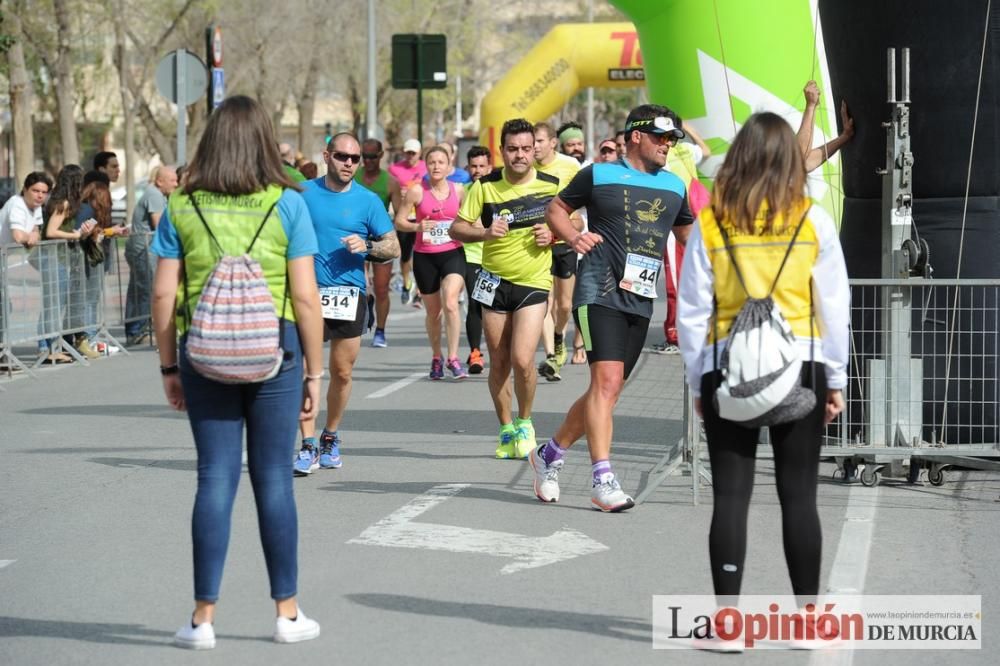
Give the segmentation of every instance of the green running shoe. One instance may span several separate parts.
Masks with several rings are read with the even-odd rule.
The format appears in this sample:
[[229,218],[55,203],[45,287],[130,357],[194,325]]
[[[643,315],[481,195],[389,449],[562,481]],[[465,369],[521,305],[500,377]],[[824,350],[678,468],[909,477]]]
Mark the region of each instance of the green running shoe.
[[513,424],[507,424],[500,427],[498,439],[498,445],[495,452],[496,459],[511,459],[515,458],[515,445],[517,437],[517,432]]

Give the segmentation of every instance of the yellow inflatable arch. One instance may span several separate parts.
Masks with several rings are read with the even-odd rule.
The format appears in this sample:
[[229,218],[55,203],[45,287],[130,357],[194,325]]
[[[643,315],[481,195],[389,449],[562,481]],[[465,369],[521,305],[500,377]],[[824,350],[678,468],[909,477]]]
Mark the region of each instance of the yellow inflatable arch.
[[583,87],[636,87],[644,85],[644,72],[637,31],[631,22],[601,23],[562,24],[551,29],[533,49],[504,76],[482,101],[480,142],[490,148],[495,163],[500,164],[499,146],[500,130],[505,120],[521,117],[533,122],[544,120],[558,111]]

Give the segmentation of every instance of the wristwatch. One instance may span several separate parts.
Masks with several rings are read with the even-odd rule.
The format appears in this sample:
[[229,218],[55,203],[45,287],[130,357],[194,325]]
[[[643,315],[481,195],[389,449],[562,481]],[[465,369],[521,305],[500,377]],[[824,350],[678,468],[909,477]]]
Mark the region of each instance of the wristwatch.
[[163,376],[171,375],[179,373],[179,367],[176,363],[168,366],[160,366],[160,371]]
[[369,252],[373,249],[373,241],[370,239],[366,239],[365,242],[366,251]]

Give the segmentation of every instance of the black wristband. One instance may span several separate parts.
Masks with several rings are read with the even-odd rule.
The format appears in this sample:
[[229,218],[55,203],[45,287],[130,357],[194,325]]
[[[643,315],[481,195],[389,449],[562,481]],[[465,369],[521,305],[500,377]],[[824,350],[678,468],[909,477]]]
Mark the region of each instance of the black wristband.
[[171,375],[179,373],[179,367],[176,363],[168,366],[160,366],[160,371],[163,376]]

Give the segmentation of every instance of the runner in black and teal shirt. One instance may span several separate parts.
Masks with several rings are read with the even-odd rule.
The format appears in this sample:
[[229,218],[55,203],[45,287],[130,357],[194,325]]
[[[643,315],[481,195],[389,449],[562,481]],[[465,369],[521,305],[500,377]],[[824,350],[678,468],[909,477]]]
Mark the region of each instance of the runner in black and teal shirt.
[[[574,318],[583,338],[590,366],[591,382],[587,392],[574,404],[552,440],[532,452],[530,459],[535,472],[535,495],[544,502],[556,501],[559,495],[558,476],[564,450],[586,434],[593,470],[592,505],[598,510],[615,512],[633,507],[633,500],[622,491],[610,467],[613,409],[643,347],[650,320],[664,244],[671,228],[680,243],[685,242],[693,222],[682,180],[663,169],[670,147],[684,135],[678,116],[664,106],[642,104],[629,114],[625,130],[626,156],[616,162],[594,164],[581,170],[548,208],[547,221],[556,233],[582,255],[574,295]],[[589,231],[580,231],[570,220],[569,213],[586,206]]]

